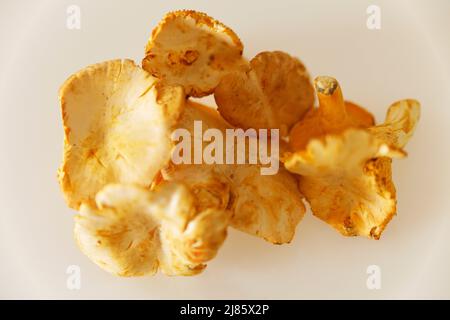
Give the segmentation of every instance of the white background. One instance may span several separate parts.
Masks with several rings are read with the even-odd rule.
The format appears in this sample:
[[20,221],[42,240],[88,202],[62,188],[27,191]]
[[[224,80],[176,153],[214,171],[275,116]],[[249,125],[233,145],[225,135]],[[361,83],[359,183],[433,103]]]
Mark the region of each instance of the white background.
[[[114,1],[108,0],[34,1],[0,0],[0,298],[133,298],[142,299],[273,298],[450,298],[450,147],[450,18],[450,1],[272,1]],[[407,147],[409,158],[394,163],[394,177],[398,191],[398,213],[379,241],[342,237],[330,227],[308,214],[298,227],[296,236],[290,245],[274,246],[259,239],[233,230],[216,258],[200,276],[187,278],[169,278],[160,274],[154,277],[125,279],[109,275],[90,262],[76,247],[72,235],[74,212],[65,206],[55,175],[62,156],[63,133],[57,96],[58,88],[69,75],[90,64],[114,58],[131,58],[140,62],[150,32],[165,12],[184,8],[201,10],[231,26],[245,44],[245,55],[250,58],[261,50],[283,50],[302,59],[313,75],[332,75],[340,81],[346,97],[370,109],[381,122],[390,103],[401,98],[416,98],[422,102],[422,118],[415,135]],[[81,7],[81,30],[67,30],[66,25],[66,9],[71,3]],[[368,291],[366,267],[373,264],[380,266],[382,274],[382,289]],[[381,31],[368,30],[366,8],[373,3],[381,7]],[[81,290],[70,291],[66,286],[68,265],[79,265],[81,269]]]

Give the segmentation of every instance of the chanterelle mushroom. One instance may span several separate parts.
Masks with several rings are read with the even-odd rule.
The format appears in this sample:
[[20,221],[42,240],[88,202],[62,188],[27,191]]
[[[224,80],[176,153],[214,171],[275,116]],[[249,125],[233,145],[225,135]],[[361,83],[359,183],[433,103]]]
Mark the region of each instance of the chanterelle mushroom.
[[69,206],[76,209],[84,202],[92,202],[96,194],[101,188],[110,183],[133,183],[143,186],[149,186],[157,173],[169,161],[173,144],[170,138],[171,131],[184,106],[184,95],[182,87],[161,86],[155,78],[129,60],[113,60],[88,67],[71,76],[60,89],[60,97],[65,135],[63,162],[59,170],[59,181]]
[[320,104],[319,108],[295,126],[290,135],[292,152],[284,157],[287,170],[300,175],[299,180],[300,191],[304,194],[309,203],[314,214],[334,227],[344,235],[349,236],[361,235],[371,238],[378,239],[389,221],[396,212],[396,192],[391,176],[391,158],[404,156],[405,152],[401,149],[411,136],[419,119],[420,105],[416,100],[403,100],[393,104],[389,109],[385,123],[381,125],[368,128],[360,122],[361,116],[356,120],[348,113],[337,80],[327,77],[318,79],[316,83]]
[[[168,181],[185,183],[199,199],[203,207],[228,208],[231,212],[231,226],[247,233],[261,237],[268,241],[278,244],[290,242],[294,236],[296,227],[303,217],[305,209],[295,178],[282,167],[275,175],[261,175],[260,170],[261,164],[181,164],[175,165],[173,163],[162,171],[163,178]],[[188,130],[194,137],[194,121],[202,121],[204,131],[210,128],[215,128],[223,132],[228,128],[233,128],[222,119],[216,110],[199,104],[188,101],[187,105],[177,127]],[[248,159],[248,148],[246,148],[246,159]],[[204,146],[209,144],[203,141]]]
[[[376,127],[373,115],[363,108],[344,99],[338,82],[332,77],[319,77],[314,80],[320,107],[314,109],[314,89],[306,69],[300,60],[281,51],[261,52],[248,62],[243,56],[243,46],[237,35],[229,28],[205,14],[189,10],[169,12],[154,30],[147,44],[141,68],[129,60],[114,60],[92,65],[71,76],[59,90],[65,136],[63,162],[58,171],[58,178],[67,204],[80,212],[75,219],[75,236],[82,251],[103,269],[120,276],[152,275],[159,270],[168,275],[192,275],[200,273],[217,253],[225,238],[228,225],[276,244],[289,243],[305,212],[303,197],[308,201],[314,214],[347,236],[359,235],[378,239],[396,211],[396,192],[391,176],[391,159],[405,156],[404,147],[412,135],[419,119],[420,105],[416,100],[402,100],[390,106],[384,123]],[[217,110],[193,102],[189,97],[202,97],[213,93],[218,106]]]
[[289,129],[309,110],[314,106],[314,90],[305,66],[297,59],[281,51],[260,53],[251,60],[247,70],[231,70],[221,81],[214,93],[215,100],[218,106],[218,111],[228,122],[237,127],[258,129],[263,128],[275,128],[280,130],[282,136],[287,135]]
[[131,276],[152,275],[160,268],[166,275],[193,275],[202,271],[206,267],[204,263],[213,258],[226,237],[229,215],[223,210],[208,209],[198,213],[196,200],[188,189],[183,184],[163,184],[153,191],[132,185],[111,184],[102,189],[96,196],[95,204],[81,204],[80,213],[76,218],[75,236],[82,251],[99,266],[114,274],[122,276]]
[[142,62],[143,68],[168,84],[184,86],[187,95],[198,97],[204,96],[213,92],[223,76],[231,69],[238,68],[244,61],[242,57],[243,46],[237,35],[229,27],[203,13],[190,10],[182,10],[168,13],[154,30],[146,48],[145,57]]

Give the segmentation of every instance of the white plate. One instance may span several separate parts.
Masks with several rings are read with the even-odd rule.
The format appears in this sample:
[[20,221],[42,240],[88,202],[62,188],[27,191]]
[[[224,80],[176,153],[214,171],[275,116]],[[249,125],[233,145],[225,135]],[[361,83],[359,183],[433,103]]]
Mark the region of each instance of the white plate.
[[[431,298],[450,298],[450,191],[449,187],[450,139],[450,48],[448,40],[450,1],[375,1],[381,7],[381,30],[369,30],[366,25],[368,1],[151,1],[112,1],[108,0],[32,1],[2,0],[0,6],[0,147],[0,298],[188,298]],[[367,107],[381,120],[390,103],[401,98],[416,97],[423,105],[421,123],[407,149],[409,157],[394,163],[394,176],[398,191],[398,213],[379,241],[342,237],[331,228],[309,214],[298,227],[294,241],[290,245],[276,246],[231,229],[225,245],[203,274],[189,278],[169,278],[162,275],[146,278],[117,278],[102,271],[81,254],[72,239],[73,213],[64,203],[56,179],[56,171],[61,159],[63,135],[57,93],[59,86],[70,74],[87,65],[114,58],[131,58],[139,62],[151,30],[166,11],[188,8],[204,11],[231,26],[240,36],[246,46],[245,53],[248,58],[263,50],[283,50],[300,57],[314,75],[332,75],[340,80],[346,97]],[[72,3],[81,8],[81,30],[70,30],[66,28],[67,8]],[[381,271],[381,290],[369,290],[366,284],[369,265],[378,265]],[[71,265],[80,266],[81,290],[68,290],[66,269]]]

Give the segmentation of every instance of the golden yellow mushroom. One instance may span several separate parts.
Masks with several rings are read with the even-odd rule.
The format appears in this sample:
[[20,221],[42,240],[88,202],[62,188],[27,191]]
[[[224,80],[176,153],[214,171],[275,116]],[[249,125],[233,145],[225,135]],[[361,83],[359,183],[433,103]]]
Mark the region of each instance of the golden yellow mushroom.
[[182,10],[173,12],[167,14],[153,31],[146,47],[145,57],[142,62],[143,68],[169,85],[182,85],[185,89],[187,95],[199,97],[211,94],[224,75],[231,70],[239,67],[244,61],[242,57],[243,46],[237,35],[229,27],[203,13],[190,10]]
[[299,175],[299,184],[300,190],[310,204],[314,214],[337,229],[342,234],[348,236],[362,235],[377,240],[396,211],[396,193],[391,175],[391,158],[402,157],[406,154],[402,149],[412,134],[419,118],[420,106],[416,100],[403,100],[393,104],[389,109],[386,120],[383,124],[367,128],[361,121],[355,121],[354,117],[349,116],[337,81],[328,77],[316,79],[316,85],[320,105],[310,117],[297,124],[291,132],[290,140],[291,152],[285,155],[285,167],[290,171]]
[[297,59],[281,51],[260,53],[251,60],[247,70],[234,70],[224,77],[214,92],[214,96],[220,113],[228,122],[237,127],[261,129],[262,128],[279,129],[282,136],[286,136],[290,128],[309,110],[313,107],[314,99],[314,90],[310,81],[309,75],[304,65]]
[[[275,175],[261,175],[261,163],[253,164],[249,163],[248,145],[250,141],[246,140],[247,146],[245,151],[246,164],[173,164],[162,170],[162,178],[168,181],[185,183],[196,196],[202,208],[213,207],[226,208],[231,211],[231,226],[247,233],[261,237],[270,242],[278,244],[290,242],[294,236],[296,227],[303,217],[305,209],[295,178],[281,166]],[[224,133],[227,128],[234,128],[224,121],[214,109],[189,101],[179,123],[179,127],[187,130],[194,136],[194,121],[202,121],[204,132],[212,127]],[[203,141],[203,147],[209,144]]]

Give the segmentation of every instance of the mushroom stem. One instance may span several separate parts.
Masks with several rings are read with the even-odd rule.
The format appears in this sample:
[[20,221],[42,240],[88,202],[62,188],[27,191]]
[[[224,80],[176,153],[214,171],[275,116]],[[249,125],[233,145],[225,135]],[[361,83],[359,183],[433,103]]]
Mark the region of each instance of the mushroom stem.
[[327,122],[335,123],[339,123],[341,121],[345,121],[347,117],[345,104],[340,86],[337,80],[331,77],[325,76],[319,76],[314,80],[314,84],[316,89],[319,101],[319,110],[322,114],[323,119]]

